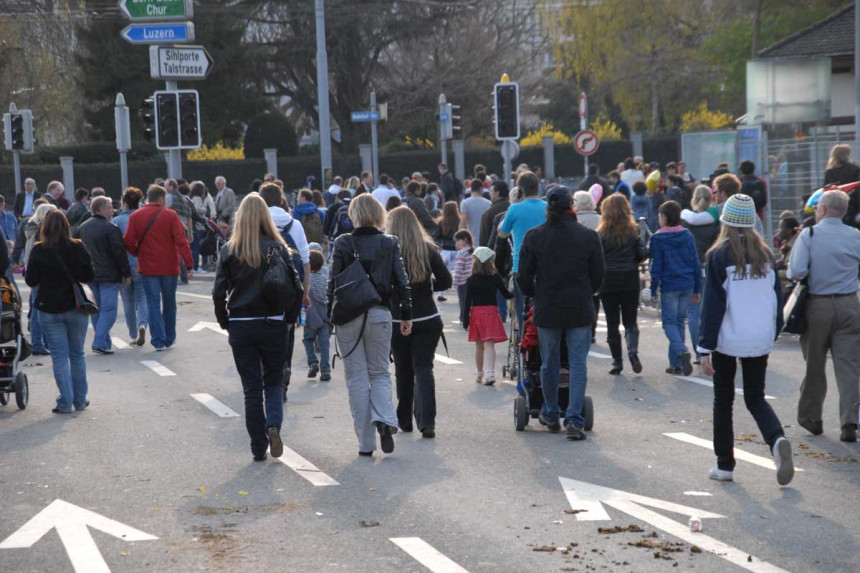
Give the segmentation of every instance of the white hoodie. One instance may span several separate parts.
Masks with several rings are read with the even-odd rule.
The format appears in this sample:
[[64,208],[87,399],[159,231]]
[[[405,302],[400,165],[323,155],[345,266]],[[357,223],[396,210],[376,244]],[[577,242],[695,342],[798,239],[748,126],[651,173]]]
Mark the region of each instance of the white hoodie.
[[281,232],[292,220],[294,222],[289,232],[290,237],[292,238],[298,250],[303,264],[309,264],[309,249],[307,240],[304,229],[299,221],[294,221],[293,217],[286,211],[280,207],[269,207],[269,211],[273,219],[275,225]]

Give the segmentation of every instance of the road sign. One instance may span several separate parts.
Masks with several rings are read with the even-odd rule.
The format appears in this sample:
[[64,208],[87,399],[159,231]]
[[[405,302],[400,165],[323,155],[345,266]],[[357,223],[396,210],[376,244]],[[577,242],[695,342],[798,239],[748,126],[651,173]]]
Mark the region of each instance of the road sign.
[[436,115],[436,117],[437,121],[444,122],[448,120],[449,115],[445,113],[441,113]]
[[149,21],[156,20],[160,21],[175,20],[185,20],[193,17],[193,0],[120,0],[119,7],[129,20],[136,21]]
[[93,528],[127,542],[158,540],[154,536],[70,503],[56,499],[0,544],[0,549],[30,548],[55,527],[75,572],[106,573],[110,571],[88,528]]
[[195,36],[193,23],[189,22],[184,23],[146,24],[131,24],[122,30],[121,35],[125,40],[133,44],[160,44],[183,43],[193,41]]
[[589,156],[596,152],[599,146],[599,140],[597,134],[590,130],[582,130],[574,137],[574,145],[576,150],[580,155]]
[[207,50],[202,46],[150,46],[150,69],[152,78],[176,81],[181,80],[201,80],[206,78],[212,70],[214,62]]
[[352,111],[351,114],[351,120],[353,123],[364,122],[376,122],[380,120],[380,115],[378,111]]
[[558,477],[572,510],[580,510],[576,515],[577,521],[606,521],[611,519],[604,506],[608,506],[698,547],[749,571],[757,573],[788,573],[782,569],[752,556],[747,552],[733,547],[700,532],[692,532],[686,523],[681,523],[649,508],[675,513],[688,517],[696,516],[700,519],[718,519],[726,516],[659,499],[647,497],[586,482]]
[[503,140],[501,151],[503,158],[505,158],[509,161],[512,161],[518,157],[520,149],[519,145],[516,141],[512,140]]

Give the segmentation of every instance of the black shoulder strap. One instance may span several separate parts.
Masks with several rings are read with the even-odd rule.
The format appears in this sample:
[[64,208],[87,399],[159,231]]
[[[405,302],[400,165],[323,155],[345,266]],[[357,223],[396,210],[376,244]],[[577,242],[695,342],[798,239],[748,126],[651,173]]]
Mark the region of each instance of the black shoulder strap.
[[138,250],[143,244],[144,240],[158,217],[164,209],[163,208],[159,208],[149,221],[143,233],[143,234],[138,242]]

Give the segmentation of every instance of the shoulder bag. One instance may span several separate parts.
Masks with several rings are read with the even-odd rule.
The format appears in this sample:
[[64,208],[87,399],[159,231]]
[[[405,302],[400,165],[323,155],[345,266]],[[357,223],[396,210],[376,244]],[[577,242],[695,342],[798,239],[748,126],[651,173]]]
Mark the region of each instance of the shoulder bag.
[[[809,296],[808,277],[795,284],[791,293],[787,299],[783,309],[784,323],[783,332],[800,335],[804,333],[807,325],[806,312],[807,301]],[[812,238],[814,234],[814,227],[810,227],[810,239],[809,243],[811,259],[811,252]]]
[[94,315],[99,313],[99,306],[92,300],[91,295],[86,287],[75,279],[62,257],[55,251],[51,251],[66,276],[71,283],[75,299],[75,303],[76,309],[88,315]]
[[[361,263],[354,241],[353,236],[348,239],[355,260],[332,279],[334,283],[332,310],[330,320],[335,326],[343,325],[363,315],[363,320],[358,339],[353,347],[343,358],[350,356],[356,349],[362,338],[370,309],[381,304],[382,299]],[[340,354],[338,350],[336,356]]]

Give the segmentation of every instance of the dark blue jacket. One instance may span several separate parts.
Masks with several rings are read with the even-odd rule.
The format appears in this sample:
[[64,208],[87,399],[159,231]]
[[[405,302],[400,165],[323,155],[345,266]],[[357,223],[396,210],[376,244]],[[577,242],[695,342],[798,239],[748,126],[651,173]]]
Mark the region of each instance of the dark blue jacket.
[[655,233],[651,238],[650,245],[651,267],[651,293],[656,296],[658,290],[665,292],[692,291],[694,293],[701,293],[702,279],[701,266],[699,261],[693,236],[686,228],[679,231],[663,231]]

